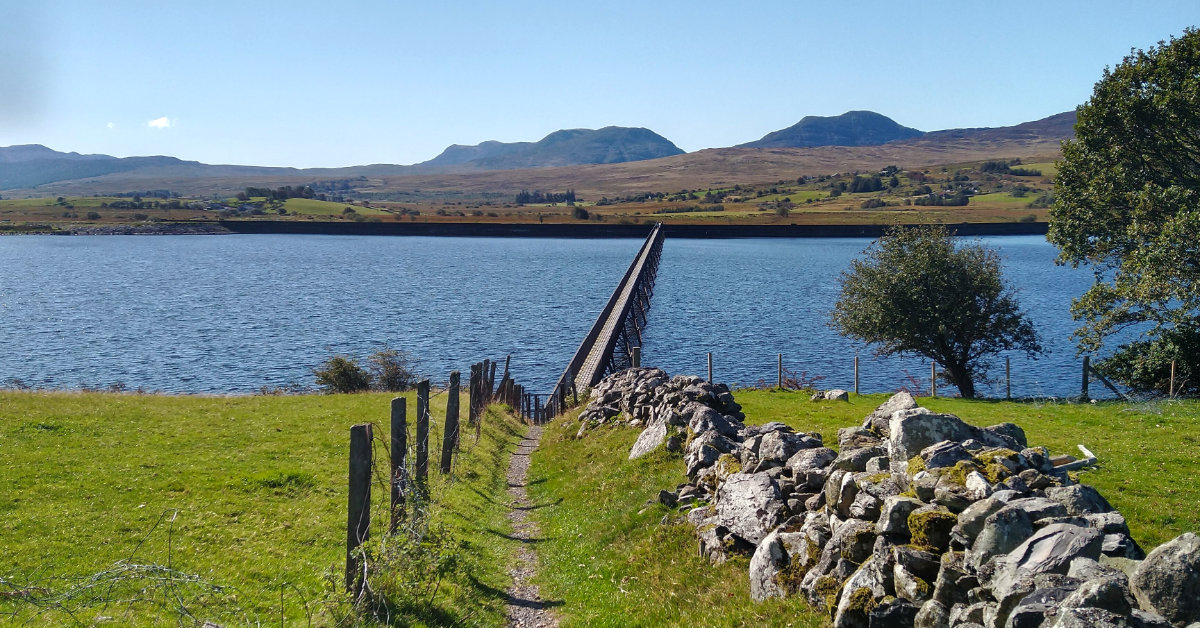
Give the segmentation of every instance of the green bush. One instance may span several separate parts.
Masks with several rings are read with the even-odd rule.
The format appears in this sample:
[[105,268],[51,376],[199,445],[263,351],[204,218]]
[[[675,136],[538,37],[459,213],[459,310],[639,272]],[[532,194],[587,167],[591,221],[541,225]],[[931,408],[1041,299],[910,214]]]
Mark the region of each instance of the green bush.
[[376,352],[368,357],[368,365],[375,390],[395,392],[409,390],[415,387],[417,383],[421,378],[415,369],[419,361],[406,352],[385,346],[382,350]]
[[340,355],[329,358],[322,367],[314,370],[318,386],[327,393],[350,393],[370,390],[371,385],[371,377],[367,370],[360,366],[356,360]]

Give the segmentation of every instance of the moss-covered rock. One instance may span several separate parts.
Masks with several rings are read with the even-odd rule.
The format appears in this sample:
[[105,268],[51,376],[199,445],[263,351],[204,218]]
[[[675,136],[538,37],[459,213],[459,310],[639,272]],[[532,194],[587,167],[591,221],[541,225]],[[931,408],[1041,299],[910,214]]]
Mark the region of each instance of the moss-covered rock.
[[927,509],[923,508],[913,512],[909,516],[908,523],[913,545],[944,551],[949,547],[950,533],[957,522],[957,516],[948,511],[936,509]]

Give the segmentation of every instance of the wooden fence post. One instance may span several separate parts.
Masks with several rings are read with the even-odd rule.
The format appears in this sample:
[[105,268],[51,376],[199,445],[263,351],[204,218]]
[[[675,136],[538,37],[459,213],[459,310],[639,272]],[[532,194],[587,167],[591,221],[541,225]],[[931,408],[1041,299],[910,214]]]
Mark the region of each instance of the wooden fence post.
[[495,386],[495,375],[497,366],[497,362],[491,362],[489,372],[486,374],[487,388],[486,394],[483,400],[484,405],[490,403],[493,398]]
[[533,398],[534,400],[534,424],[541,424],[542,420],[542,409],[540,399],[540,395],[535,394]]
[[440,472],[445,475],[450,473],[453,454],[458,449],[459,433],[459,398],[460,372],[456,370],[450,373],[449,387],[440,465]]
[[1083,356],[1083,363],[1082,379],[1081,390],[1081,399],[1085,401],[1089,399],[1089,392],[1088,388],[1089,386],[1090,356]]
[[426,379],[418,383],[417,390],[416,455],[416,468],[415,473],[416,481],[423,496],[427,496],[428,450],[429,446],[429,422],[430,418],[429,405],[429,398],[430,382]]
[[937,396],[937,386],[936,381],[937,373],[936,362],[931,363],[931,391],[930,396],[936,398]]
[[479,409],[478,397],[480,389],[479,380],[481,367],[478,363],[471,365],[470,370],[468,388],[468,394],[469,398],[468,403],[468,424],[472,426],[476,424],[478,420],[478,407]]
[[406,397],[395,397],[391,403],[390,429],[391,465],[391,505],[390,530],[393,534],[397,530],[399,523],[404,517],[405,496],[403,492],[407,473],[405,466],[407,444]]
[[713,376],[713,365],[712,352],[708,352],[707,356],[708,372],[708,381],[712,384]]
[[1169,392],[1170,399],[1175,397],[1176,364],[1176,360],[1172,359],[1170,367]]
[[859,393],[859,358],[857,353],[854,358],[853,367],[854,365],[854,391],[857,396]]
[[365,564],[359,561],[357,550],[369,538],[371,489],[372,451],[372,427],[370,423],[355,425],[351,428],[350,437],[348,518],[347,523],[346,590],[357,598],[362,592],[365,585]]
[[633,368],[640,368],[641,364],[641,346],[636,346],[632,348],[632,354],[631,359]]
[[1011,364],[1010,357],[1006,356],[1006,400],[1011,400]]
[[779,353],[778,356],[777,367],[778,381],[777,388],[783,390],[783,376],[782,357],[782,353]]

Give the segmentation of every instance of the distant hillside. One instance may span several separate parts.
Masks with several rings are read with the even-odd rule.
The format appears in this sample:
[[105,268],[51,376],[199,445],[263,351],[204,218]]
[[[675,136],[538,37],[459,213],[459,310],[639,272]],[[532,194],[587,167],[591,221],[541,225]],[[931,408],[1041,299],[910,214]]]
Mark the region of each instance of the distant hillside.
[[684,152],[667,139],[648,129],[610,126],[596,130],[576,129],[555,131],[538,142],[505,143],[490,141],[472,146],[452,145],[436,158],[416,165],[423,170],[431,166],[456,166],[478,170],[503,170],[581,165],[622,163],[678,155]]
[[793,126],[769,133],[759,140],[739,145],[738,148],[791,148],[829,146],[873,146],[924,135],[922,131],[900,125],[886,116],[870,111],[850,111],[838,116],[806,116]]
[[1038,140],[1049,138],[1069,139],[1074,137],[1074,126],[1076,122],[1076,112],[1072,110],[1054,115],[1038,120],[1007,127],[950,129],[925,133],[917,141],[939,142],[954,139],[968,138],[985,141],[1005,141]]

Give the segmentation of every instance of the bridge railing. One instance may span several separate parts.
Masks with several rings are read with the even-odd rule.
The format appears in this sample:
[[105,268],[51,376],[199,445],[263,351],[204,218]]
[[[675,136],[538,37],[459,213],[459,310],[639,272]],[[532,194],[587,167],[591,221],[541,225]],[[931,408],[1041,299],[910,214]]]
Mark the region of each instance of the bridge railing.
[[[663,237],[662,223],[656,223],[589,331],[582,341],[557,382],[552,392],[536,411],[536,421],[544,421],[566,410],[568,396],[577,397],[577,379],[588,358],[593,352],[605,326],[614,316],[618,317],[619,325],[624,326],[638,292],[647,287],[647,282],[653,282],[661,252]],[[613,333],[605,340],[604,361],[610,360],[620,333]],[[591,387],[596,381],[586,381],[583,385]],[[626,292],[632,295],[630,299],[621,300]],[[597,369],[602,376],[604,368]],[[628,289],[632,281],[632,290]]]

